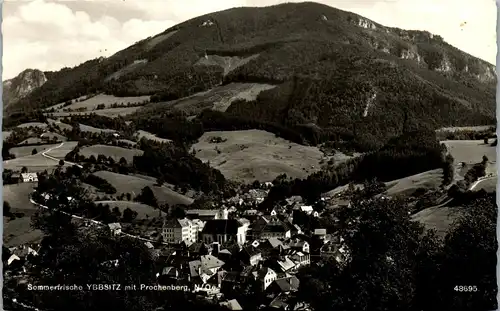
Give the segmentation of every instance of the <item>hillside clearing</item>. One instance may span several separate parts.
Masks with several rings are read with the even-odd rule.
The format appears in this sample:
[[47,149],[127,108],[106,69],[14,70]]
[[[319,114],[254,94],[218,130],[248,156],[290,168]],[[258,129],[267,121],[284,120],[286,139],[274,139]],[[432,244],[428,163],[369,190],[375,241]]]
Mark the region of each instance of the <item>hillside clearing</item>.
[[115,161],[119,161],[123,156],[127,161],[128,163],[132,163],[134,156],[141,156],[143,153],[143,151],[138,149],[128,149],[120,147],[115,146],[103,145],[94,145],[92,146],[88,146],[80,149],[80,154],[88,158],[92,155],[97,158],[101,154],[107,157],[112,157]]
[[495,128],[495,125],[490,125],[492,126],[474,126],[454,127],[446,127],[436,130],[436,132],[451,132],[470,131],[477,131],[479,132],[488,130],[492,128]]
[[31,203],[29,199],[30,195],[36,187],[36,183],[21,183],[17,184],[9,184],[3,186],[3,200],[9,203],[11,207],[13,212],[24,212],[27,210],[35,210],[38,208]]
[[168,139],[161,138],[153,134],[146,131],[140,130],[136,131],[133,136],[139,141],[140,140],[143,138],[150,140],[156,141],[162,143],[169,143],[172,141]]
[[12,135],[13,131],[2,131],[3,140],[5,141],[7,139]]
[[[391,196],[405,196],[412,195],[417,189],[422,188],[427,190],[430,189],[437,189],[442,183],[443,176],[442,169],[436,169],[395,180],[384,183],[387,188],[385,194]],[[333,197],[348,190],[349,185],[343,185],[345,186],[340,186],[324,194],[324,196]],[[354,188],[361,190],[364,188],[363,184],[354,184]]]
[[174,35],[179,30],[174,30],[167,33],[158,35],[150,39],[146,42],[146,46],[145,49],[148,50],[152,49],[153,48],[160,43]]
[[40,230],[31,228],[31,215],[24,214],[25,216],[11,220],[7,217],[3,217],[3,241],[6,246],[9,247],[27,244],[32,243],[39,243],[43,237],[43,232]]
[[194,65],[197,66],[218,66],[224,69],[224,76],[237,68],[242,66],[246,64],[252,60],[257,58],[260,54],[256,54],[246,57],[230,56],[208,55],[199,59]]
[[69,117],[75,115],[79,116],[80,115],[87,115],[91,113],[95,113],[95,114],[107,117],[111,117],[112,118],[120,116],[125,116],[131,114],[141,108],[141,106],[137,106],[133,107],[127,107],[113,108],[96,110],[92,111],[74,112],[58,112],[50,113],[51,116],[56,117]]
[[[293,178],[303,178],[320,169],[320,163],[324,156],[318,148],[299,145],[277,137],[271,133],[259,130],[246,130],[242,131],[217,131],[204,133],[197,143],[192,146],[196,153],[196,157],[205,162],[209,161],[211,166],[221,171],[226,178],[249,183],[255,180],[264,181],[272,181],[279,175],[284,173]],[[210,139],[214,137],[221,137],[226,142],[216,143],[210,143]]]
[[132,72],[146,64],[148,62],[146,58],[141,60],[137,60],[114,73],[105,78],[105,82],[115,79],[117,79],[124,75],[125,75]]
[[36,186],[36,183],[18,183],[20,184],[3,185],[3,200],[10,203],[12,213],[24,213],[22,217],[11,220],[7,217],[3,217],[3,241],[7,247],[30,243],[39,242],[43,235],[40,230],[33,230],[31,227],[31,217],[38,208],[29,201],[29,196]]
[[16,158],[18,158],[32,155],[32,153],[33,149],[37,149],[37,153],[40,153],[51,148],[58,146],[60,144],[43,144],[45,145],[27,146],[15,147],[10,149],[9,151],[10,153],[15,155]]
[[111,210],[117,206],[123,216],[124,210],[128,208],[138,213],[136,219],[146,219],[159,216],[159,210],[155,209],[151,206],[136,202],[124,201],[97,201],[94,203],[98,204],[100,203],[109,205]]
[[497,189],[497,178],[491,178],[481,181],[473,190],[475,191],[484,190],[489,193],[495,192]]
[[20,128],[24,128],[35,127],[42,128],[44,129],[48,127],[48,125],[44,123],[38,122],[31,122],[27,123],[21,124],[16,127]]
[[82,124],[79,124],[80,131],[84,132],[99,133],[115,133],[116,131],[114,130],[97,128],[90,126]]
[[3,168],[15,171],[20,171],[23,167],[27,167],[28,172],[41,172],[45,170],[50,170],[56,168],[58,165],[58,161],[53,160],[45,157],[40,153],[39,154],[17,158],[10,160],[3,161]]
[[385,183],[387,188],[386,194],[391,196],[398,195],[412,195],[417,189],[422,188],[427,190],[430,189],[437,189],[442,184],[443,180],[443,169],[436,169],[396,180]]
[[58,141],[66,141],[67,139],[66,137],[57,133],[51,132],[46,132],[41,135],[41,138],[43,138],[51,140],[56,139]]
[[72,130],[73,128],[72,126],[62,122],[58,120],[48,119],[47,119],[49,124],[54,125],[52,126],[56,126],[61,130]]
[[454,140],[452,141],[442,141],[446,146],[449,152],[453,157],[456,165],[457,165],[463,162],[467,164],[473,164],[480,163],[484,154],[489,160],[486,170],[486,174],[492,174],[496,175],[497,171],[496,156],[496,147],[486,144],[481,140]]
[[[75,101],[70,105],[63,108],[66,109],[76,110],[79,109],[86,108],[88,112],[97,108],[97,105],[104,104],[106,108],[110,108],[114,104],[122,105],[133,104],[140,104],[144,103],[149,102],[150,96],[124,97],[118,97],[111,95],[103,94],[99,94],[82,101]],[[59,111],[58,107],[53,107]]]
[[106,180],[117,189],[116,197],[122,193],[130,193],[134,199],[144,187],[149,186],[152,190],[159,203],[162,204],[166,203],[170,205],[181,204],[190,205],[193,201],[193,200],[172,190],[165,186],[159,187],[155,186],[155,182],[134,176],[128,175],[124,175],[106,171],[98,171],[93,174]]
[[275,85],[252,83],[230,83],[230,84],[218,87],[208,91],[195,94],[195,95],[175,101],[172,106],[189,114],[196,114],[207,108],[209,108],[221,111],[226,111],[231,104],[233,102],[239,99],[250,101],[255,100],[261,91],[272,89],[276,87]]
[[28,138],[19,143],[18,146],[33,144],[40,144],[46,142],[41,139],[42,138],[35,137],[32,137]]
[[460,207],[432,207],[423,210],[411,216],[412,220],[417,221],[423,224],[426,229],[435,229],[439,238],[444,238],[454,221],[460,217],[463,212]]

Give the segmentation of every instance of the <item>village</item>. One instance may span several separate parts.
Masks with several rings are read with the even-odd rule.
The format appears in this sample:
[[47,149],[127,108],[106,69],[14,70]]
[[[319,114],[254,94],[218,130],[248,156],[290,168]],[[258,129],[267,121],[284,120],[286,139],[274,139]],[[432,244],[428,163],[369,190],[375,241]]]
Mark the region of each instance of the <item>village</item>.
[[[342,246],[342,238],[328,232],[326,228],[316,227],[310,222],[329,212],[328,209],[348,205],[348,201],[337,198],[324,197],[315,205],[305,205],[300,197],[290,197],[281,205],[275,207],[266,213],[254,209],[267,195],[272,184],[268,182],[260,185],[259,189],[250,189],[245,194],[236,196],[221,203],[221,207],[216,209],[191,209],[186,211],[183,218],[163,217],[159,239],[153,240],[126,233],[120,223],[110,223],[106,225],[111,236],[125,235],[143,240],[152,257],[159,263],[156,273],[157,284],[147,284],[143,287],[157,286],[161,289],[178,288],[191,291],[210,300],[214,300],[232,310],[242,310],[240,303],[232,297],[246,288],[251,288],[266,301],[263,306],[285,308],[287,299],[299,290],[300,282],[295,275],[300,268],[314,264],[323,259],[332,259],[341,264],[348,254]],[[31,259],[37,256],[41,245],[23,245],[10,248],[8,255],[4,254],[6,266],[5,279],[15,279],[19,286],[28,286]],[[73,216],[81,222],[81,230],[90,230],[104,224],[77,216]],[[101,263],[105,265],[120,265],[119,259]],[[326,203],[335,201],[337,204]]]

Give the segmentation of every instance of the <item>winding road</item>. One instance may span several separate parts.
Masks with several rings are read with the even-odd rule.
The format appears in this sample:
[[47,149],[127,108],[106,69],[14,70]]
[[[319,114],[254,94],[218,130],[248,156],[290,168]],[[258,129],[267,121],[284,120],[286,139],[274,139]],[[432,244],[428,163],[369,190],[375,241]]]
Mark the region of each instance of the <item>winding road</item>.
[[480,179],[475,182],[470,186],[469,190],[471,191],[473,190],[479,185],[483,182],[493,179],[495,179],[497,178],[496,174],[495,176],[492,176]]
[[[64,145],[64,143],[63,141],[60,145],[50,148],[43,152],[42,151],[42,156],[51,160],[58,161],[61,159],[58,159],[49,155],[46,154],[50,152],[53,150],[60,148]],[[80,168],[83,168],[83,166],[79,165],[79,164],[67,161],[65,161],[65,163],[76,166]]]

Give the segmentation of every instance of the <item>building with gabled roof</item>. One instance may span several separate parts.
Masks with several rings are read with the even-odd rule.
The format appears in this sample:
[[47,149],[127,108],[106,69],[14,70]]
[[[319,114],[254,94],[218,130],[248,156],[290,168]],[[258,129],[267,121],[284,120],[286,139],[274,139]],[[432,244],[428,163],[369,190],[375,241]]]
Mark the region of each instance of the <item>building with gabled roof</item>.
[[202,231],[202,239],[204,243],[210,244],[217,241],[220,245],[236,243],[241,245],[245,244],[246,240],[246,234],[248,227],[239,221],[235,219],[220,219],[216,220],[211,220],[207,221]]

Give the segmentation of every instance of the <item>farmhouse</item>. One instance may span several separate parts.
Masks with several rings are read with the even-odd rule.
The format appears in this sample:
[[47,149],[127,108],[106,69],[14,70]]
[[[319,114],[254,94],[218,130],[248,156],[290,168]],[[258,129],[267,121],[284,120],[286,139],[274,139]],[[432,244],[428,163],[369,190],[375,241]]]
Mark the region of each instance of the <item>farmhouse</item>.
[[23,182],[38,182],[38,177],[36,173],[22,173],[21,176]]

